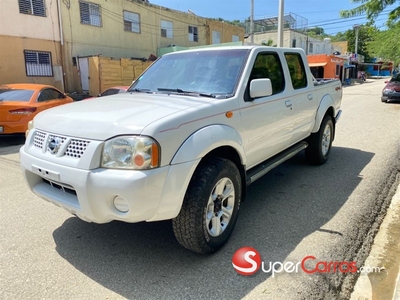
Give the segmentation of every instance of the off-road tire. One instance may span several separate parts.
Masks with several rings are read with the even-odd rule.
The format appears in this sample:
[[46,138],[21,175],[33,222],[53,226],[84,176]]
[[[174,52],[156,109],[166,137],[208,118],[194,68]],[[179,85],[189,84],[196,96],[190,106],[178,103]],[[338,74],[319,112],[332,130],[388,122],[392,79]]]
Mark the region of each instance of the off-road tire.
[[[203,254],[212,253],[216,251],[224,245],[230,236],[235,226],[241,200],[242,183],[240,174],[238,169],[232,161],[221,158],[211,158],[201,163],[196,170],[190,182],[184,198],[181,210],[178,216],[172,220],[173,230],[177,240],[184,247],[195,252]],[[230,218],[222,232],[214,236],[210,233],[214,228],[222,228],[223,220],[226,221],[227,211],[231,211]],[[230,196],[219,202],[210,200],[218,194],[216,191],[223,187],[221,195],[229,192]],[[214,213],[217,208],[221,207],[220,214]],[[211,219],[218,223],[211,223]],[[210,208],[214,211],[210,214]]]
[[316,165],[320,165],[324,164],[327,160],[330,152],[332,143],[334,136],[334,127],[332,119],[329,115],[326,115],[321,123],[320,128],[318,132],[311,135],[307,140],[308,146],[305,150],[306,159],[311,163]]

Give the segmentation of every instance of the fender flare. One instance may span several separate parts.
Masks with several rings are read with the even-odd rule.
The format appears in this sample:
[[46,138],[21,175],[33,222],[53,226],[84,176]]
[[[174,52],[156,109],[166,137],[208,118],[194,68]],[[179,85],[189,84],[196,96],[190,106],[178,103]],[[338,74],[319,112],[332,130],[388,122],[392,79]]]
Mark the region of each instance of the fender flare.
[[241,137],[235,129],[226,125],[218,124],[204,127],[195,132],[184,141],[177,151],[172,159],[170,164],[177,164],[199,159],[200,159],[216,148],[224,146],[229,146],[233,148],[238,152],[242,165],[246,165],[246,158]]
[[327,111],[331,108],[333,109],[333,118],[335,115],[335,108],[334,101],[331,95],[327,94],[323,96],[322,100],[321,100],[316,114],[314,126],[311,132],[313,133],[318,132],[323,119]]

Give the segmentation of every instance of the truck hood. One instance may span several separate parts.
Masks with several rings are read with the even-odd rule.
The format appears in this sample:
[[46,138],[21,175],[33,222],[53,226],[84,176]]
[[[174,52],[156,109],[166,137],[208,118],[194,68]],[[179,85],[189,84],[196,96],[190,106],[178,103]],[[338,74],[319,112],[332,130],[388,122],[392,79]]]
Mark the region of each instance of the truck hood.
[[211,101],[215,101],[215,99],[179,95],[163,94],[158,94],[126,93],[72,103],[49,109],[37,115],[34,120],[34,125],[37,129],[62,135],[100,140],[105,140],[116,135],[131,134],[140,134],[146,126],[158,120],[180,111]]

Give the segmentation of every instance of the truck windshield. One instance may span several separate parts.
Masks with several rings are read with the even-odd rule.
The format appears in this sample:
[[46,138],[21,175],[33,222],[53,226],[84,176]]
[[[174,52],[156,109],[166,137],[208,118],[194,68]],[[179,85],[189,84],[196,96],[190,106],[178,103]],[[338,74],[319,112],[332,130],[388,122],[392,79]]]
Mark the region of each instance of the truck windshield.
[[208,95],[216,98],[223,97],[229,97],[233,94],[249,52],[247,49],[213,49],[204,51],[177,52],[160,58],[144,73],[135,81],[128,91],[129,92],[170,93],[196,95],[203,96]]

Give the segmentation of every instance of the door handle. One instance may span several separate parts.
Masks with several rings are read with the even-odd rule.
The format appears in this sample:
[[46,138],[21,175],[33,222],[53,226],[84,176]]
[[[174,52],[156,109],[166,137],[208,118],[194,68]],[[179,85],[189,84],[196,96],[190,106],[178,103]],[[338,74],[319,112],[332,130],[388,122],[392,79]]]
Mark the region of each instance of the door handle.
[[292,107],[292,101],[290,100],[289,100],[285,101],[286,108],[287,107]]
[[311,94],[308,95],[308,100],[312,100],[313,99],[313,95]]

